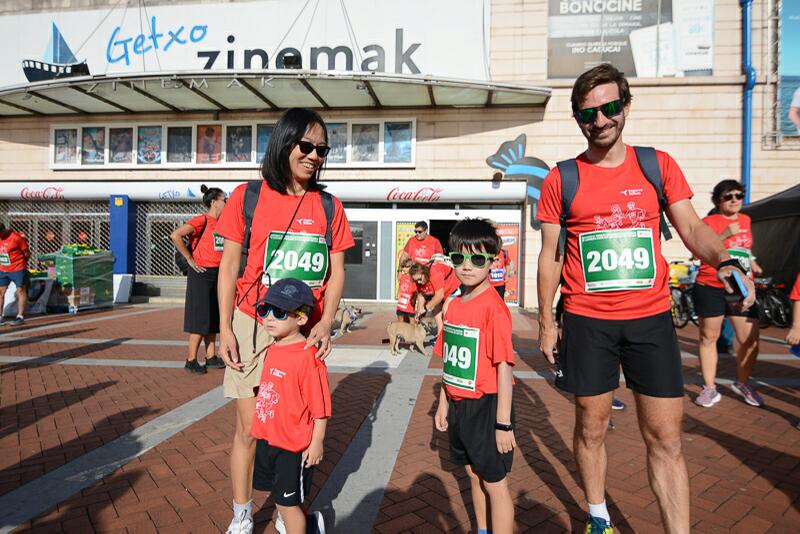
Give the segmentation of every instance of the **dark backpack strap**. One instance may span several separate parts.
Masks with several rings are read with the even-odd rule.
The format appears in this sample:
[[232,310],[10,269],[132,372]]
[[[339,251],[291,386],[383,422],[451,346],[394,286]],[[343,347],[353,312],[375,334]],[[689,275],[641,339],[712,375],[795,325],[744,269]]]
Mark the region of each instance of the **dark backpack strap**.
[[579,177],[577,163],[575,159],[569,159],[557,163],[561,179],[561,198],[562,210],[559,219],[561,227],[559,236],[558,249],[560,257],[564,258],[566,244],[567,230],[567,221],[572,203],[577,192],[579,183]]
[[247,183],[244,195],[243,207],[244,229],[244,237],[242,245],[240,264],[238,278],[243,276],[247,264],[251,235],[251,230],[255,209],[259,198],[263,180],[254,180]]
[[196,248],[199,244],[203,236],[206,229],[208,220],[208,216],[204,214],[204,222],[196,243],[192,250],[196,249]]
[[660,216],[660,229],[662,237],[666,240],[670,240],[672,236],[666,221],[665,212],[668,206],[664,191],[662,177],[655,150],[654,148],[650,147],[635,146],[634,149],[639,166],[647,179],[655,189],[658,197]]
[[326,218],[326,226],[325,239],[328,249],[330,249],[332,245],[332,224],[335,212],[335,206],[333,196],[329,193],[323,190],[320,192],[323,208]]

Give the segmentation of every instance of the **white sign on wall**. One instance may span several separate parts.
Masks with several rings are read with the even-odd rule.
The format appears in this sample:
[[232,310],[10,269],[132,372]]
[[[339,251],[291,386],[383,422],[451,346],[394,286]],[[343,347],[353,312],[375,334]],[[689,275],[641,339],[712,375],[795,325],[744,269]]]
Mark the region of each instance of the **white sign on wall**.
[[405,0],[401,2],[368,0],[301,2],[293,0],[263,0],[254,2],[166,6],[151,6],[146,9],[128,8],[125,1],[112,10],[56,11],[0,17],[0,87],[74,75],[212,70],[257,70],[282,68],[287,56],[299,56],[302,69],[421,74],[479,80],[488,80],[489,0]]

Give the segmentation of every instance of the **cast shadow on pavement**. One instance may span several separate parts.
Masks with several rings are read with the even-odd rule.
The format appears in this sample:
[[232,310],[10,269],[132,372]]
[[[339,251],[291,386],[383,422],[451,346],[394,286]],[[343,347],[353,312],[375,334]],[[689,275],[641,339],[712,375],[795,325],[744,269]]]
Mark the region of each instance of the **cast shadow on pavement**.
[[[100,343],[94,343],[66,349],[48,355],[30,359],[24,361],[0,366],[0,374],[2,374],[29,367],[34,367],[52,365],[63,361],[81,357],[92,353],[99,352],[121,345],[132,338],[125,337],[113,339]],[[79,343],[81,341],[75,340]]]

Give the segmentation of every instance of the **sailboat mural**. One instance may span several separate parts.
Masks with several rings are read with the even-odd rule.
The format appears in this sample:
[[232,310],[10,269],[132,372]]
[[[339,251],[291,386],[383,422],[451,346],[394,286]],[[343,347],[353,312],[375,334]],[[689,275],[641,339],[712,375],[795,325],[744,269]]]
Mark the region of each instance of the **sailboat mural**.
[[34,60],[24,60],[22,64],[24,73],[29,82],[34,82],[58,78],[89,75],[89,69],[86,61],[78,62],[55,23],[52,23],[51,35],[47,49],[44,56],[44,61]]

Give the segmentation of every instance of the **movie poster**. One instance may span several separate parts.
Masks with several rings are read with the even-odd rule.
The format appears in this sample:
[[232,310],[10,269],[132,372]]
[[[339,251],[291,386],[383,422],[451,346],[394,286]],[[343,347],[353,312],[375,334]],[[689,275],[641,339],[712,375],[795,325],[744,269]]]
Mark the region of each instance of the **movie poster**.
[[56,129],[54,132],[54,164],[73,164],[77,163],[77,129]]
[[218,124],[214,125],[197,125],[197,138],[196,163],[201,164],[218,164],[221,160],[221,138],[222,126]]
[[379,124],[352,124],[352,162],[378,162],[379,134]]
[[82,129],[81,159],[81,163],[85,165],[101,165],[105,163],[105,127],[87,127]]
[[548,0],[548,77],[574,79],[583,72],[602,63],[611,63],[630,77],[657,77],[713,75],[714,0],[555,0]]
[[327,123],[329,143],[331,149],[327,157],[327,163],[347,163],[347,123]]
[[162,126],[139,126],[137,133],[137,164],[146,165],[161,164],[162,135]]
[[129,164],[133,163],[133,128],[109,128],[109,163],[125,164]]
[[231,162],[251,162],[252,153],[252,127],[249,125],[240,125],[238,126],[228,126],[226,129],[226,161]]
[[506,303],[519,303],[519,282],[520,242],[519,225],[515,223],[499,223],[495,225],[503,243],[502,248],[507,254],[509,259],[508,270],[508,278],[506,283],[505,296]]
[[180,127],[167,127],[167,163],[190,163],[192,160],[192,126],[182,126]]
[[261,163],[263,161],[271,135],[274,129],[274,125],[270,124],[258,124],[256,137],[257,139],[257,163]]
[[386,122],[384,125],[384,163],[411,163],[412,159],[412,122]]
[[779,86],[778,105],[779,123],[781,134],[788,136],[800,136],[800,2],[788,2],[784,1],[781,5],[781,12],[779,69]]

